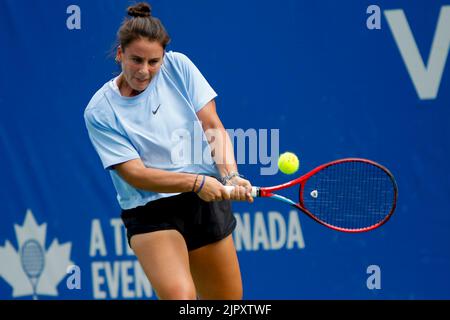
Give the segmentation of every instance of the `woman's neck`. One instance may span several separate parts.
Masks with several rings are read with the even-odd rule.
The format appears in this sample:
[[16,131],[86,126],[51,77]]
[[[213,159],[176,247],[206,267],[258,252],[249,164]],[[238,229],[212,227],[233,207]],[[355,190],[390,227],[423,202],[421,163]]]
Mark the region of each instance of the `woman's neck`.
[[117,80],[117,85],[122,96],[128,97],[132,97],[137,95],[141,93],[141,91],[137,91],[129,86],[122,73]]

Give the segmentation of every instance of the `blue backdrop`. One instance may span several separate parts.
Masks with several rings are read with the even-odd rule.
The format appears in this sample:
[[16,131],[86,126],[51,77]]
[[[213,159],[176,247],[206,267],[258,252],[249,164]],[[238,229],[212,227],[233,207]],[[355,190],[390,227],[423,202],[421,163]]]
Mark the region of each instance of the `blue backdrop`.
[[[234,238],[241,264],[245,299],[450,299],[450,176],[447,169],[450,158],[450,68],[447,62],[450,42],[450,2],[437,0],[395,1],[378,0],[374,9],[370,1],[237,1],[165,1],[153,0],[153,14],[162,20],[173,40],[167,49],[182,52],[191,58],[218,93],[218,112],[226,128],[258,133],[258,151],[264,150],[264,137],[273,142],[267,154],[274,159],[277,153],[289,150],[297,153],[301,162],[300,173],[305,173],[316,166],[335,159],[352,156],[372,159],[388,167],[396,177],[400,191],[397,210],[390,221],[380,229],[365,234],[345,234],[330,230],[312,221],[304,215],[274,201],[259,199],[253,204],[235,203],[233,207],[238,223]],[[35,292],[39,299],[113,299],[156,298],[133,255],[128,249],[113,186],[88,138],[83,119],[84,108],[100,86],[119,72],[110,53],[129,1],[84,0],[70,1],[25,1],[1,0],[0,5],[0,60],[2,64],[0,75],[0,196],[2,222],[0,226],[0,299],[32,299],[33,287],[21,263],[21,250],[25,241],[36,240],[44,250],[45,258]],[[260,169],[272,167],[260,152],[254,164],[248,155],[239,170],[255,185],[272,185],[292,179],[281,173],[267,175]]]

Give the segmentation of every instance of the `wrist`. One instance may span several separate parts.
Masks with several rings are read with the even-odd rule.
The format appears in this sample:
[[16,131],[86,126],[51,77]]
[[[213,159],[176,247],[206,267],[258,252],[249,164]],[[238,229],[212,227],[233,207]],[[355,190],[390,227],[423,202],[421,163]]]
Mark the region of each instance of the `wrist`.
[[236,170],[237,171],[232,171],[227,174],[226,176],[222,177],[221,176],[221,181],[223,185],[226,185],[235,178],[238,177],[242,178],[243,176]]
[[202,189],[204,186],[206,180],[206,176],[204,175],[198,175],[196,176],[200,178],[197,179],[197,184],[199,184],[198,188],[194,183],[194,187],[192,191],[198,194]]
[[192,185],[192,189],[189,191],[194,192],[198,189],[198,182],[200,175],[201,174],[196,174],[195,177],[194,181]]

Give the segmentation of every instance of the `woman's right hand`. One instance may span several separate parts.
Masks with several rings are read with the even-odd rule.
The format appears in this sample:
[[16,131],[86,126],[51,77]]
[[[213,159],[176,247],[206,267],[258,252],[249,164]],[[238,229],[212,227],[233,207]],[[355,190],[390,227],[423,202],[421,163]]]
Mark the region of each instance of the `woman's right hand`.
[[[230,195],[226,191],[222,183],[213,177],[205,176],[205,181],[203,186],[201,190],[197,193],[199,197],[203,200],[208,202],[213,201],[230,200]],[[204,176],[200,175],[196,184],[195,190],[199,190],[200,186]]]

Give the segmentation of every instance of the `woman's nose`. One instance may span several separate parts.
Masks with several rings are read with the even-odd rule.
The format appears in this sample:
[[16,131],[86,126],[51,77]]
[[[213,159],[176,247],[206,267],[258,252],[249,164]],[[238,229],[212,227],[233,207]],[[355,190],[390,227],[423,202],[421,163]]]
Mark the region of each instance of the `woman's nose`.
[[147,63],[146,65],[143,65],[139,70],[139,74],[144,75],[148,75],[150,72],[150,67]]

